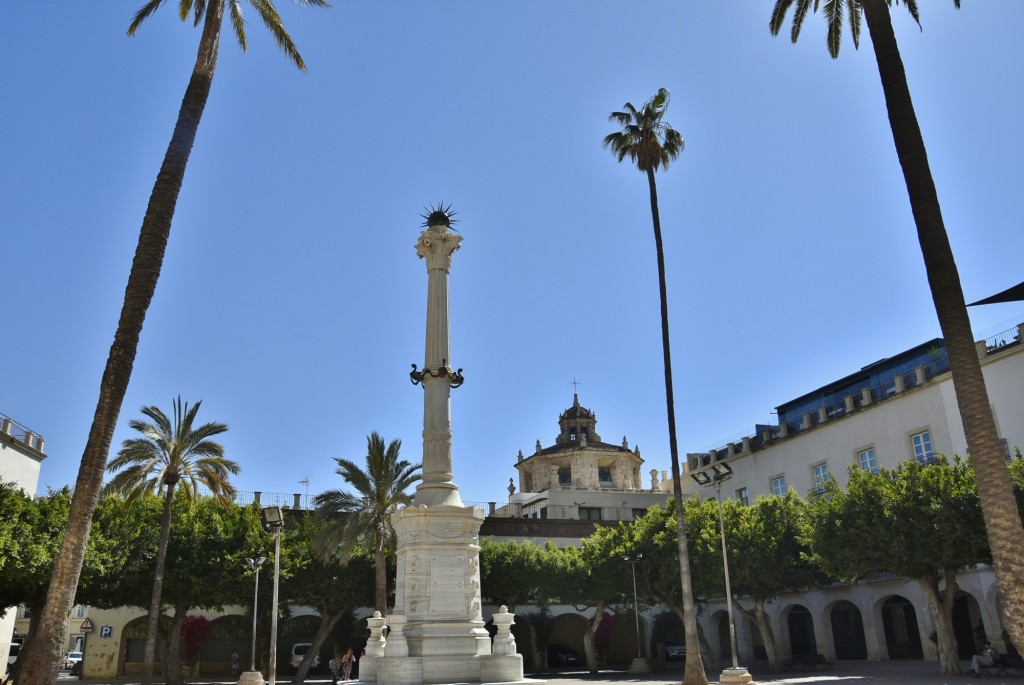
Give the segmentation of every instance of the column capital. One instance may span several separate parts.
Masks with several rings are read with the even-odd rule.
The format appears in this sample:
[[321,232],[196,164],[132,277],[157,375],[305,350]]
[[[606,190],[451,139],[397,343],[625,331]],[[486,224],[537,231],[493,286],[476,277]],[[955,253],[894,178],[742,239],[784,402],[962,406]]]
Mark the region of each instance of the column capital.
[[427,260],[427,270],[441,269],[445,271],[450,271],[452,256],[461,246],[462,236],[449,232],[444,226],[434,226],[422,232],[415,246],[418,256]]

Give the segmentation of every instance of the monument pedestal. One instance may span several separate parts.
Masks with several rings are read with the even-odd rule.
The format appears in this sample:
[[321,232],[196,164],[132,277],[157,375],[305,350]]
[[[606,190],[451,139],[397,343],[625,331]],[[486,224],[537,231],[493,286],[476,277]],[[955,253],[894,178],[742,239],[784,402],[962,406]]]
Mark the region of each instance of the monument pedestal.
[[652,669],[648,660],[642,657],[635,657],[632,661],[628,670],[628,674],[644,674],[651,673]]
[[719,680],[719,685],[755,685],[752,677],[744,667],[738,667],[724,669]]
[[265,681],[261,672],[248,670],[242,673],[238,681],[238,685],[264,685]]
[[478,682],[478,683],[523,681],[522,656],[515,653],[515,644],[509,631],[514,616],[505,611],[494,616],[500,634],[495,638],[495,652],[481,612],[481,605],[478,534],[484,518],[483,511],[473,507],[416,505],[397,511],[392,521],[398,539],[395,613],[383,619],[391,629],[381,657],[375,657],[369,671],[381,685],[415,685],[422,683]]

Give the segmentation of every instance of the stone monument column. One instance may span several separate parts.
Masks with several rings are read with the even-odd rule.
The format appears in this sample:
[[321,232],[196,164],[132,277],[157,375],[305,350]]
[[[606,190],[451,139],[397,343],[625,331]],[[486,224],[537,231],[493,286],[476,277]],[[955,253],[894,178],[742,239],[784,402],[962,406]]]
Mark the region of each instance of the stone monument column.
[[428,225],[436,214],[444,215],[445,223],[435,223],[422,232],[416,246],[417,255],[425,260],[428,276],[425,358],[425,369],[419,373],[413,364],[412,378],[414,382],[422,383],[424,391],[423,462],[423,479],[416,492],[414,505],[444,505],[463,506],[452,475],[450,400],[450,390],[462,384],[461,370],[453,372],[450,365],[448,281],[453,253],[460,248],[462,237],[449,231],[447,216],[442,212],[433,212],[428,219]]
[[[453,253],[459,249],[462,237],[450,232],[450,213],[443,207],[431,212],[416,245],[417,256],[426,260],[428,279],[425,366],[421,372],[413,365],[412,382],[423,387],[424,395],[423,450],[423,480],[417,489],[412,505],[396,511],[391,519],[397,536],[397,561],[395,606],[386,621],[391,630],[381,657],[375,661],[377,685],[416,685],[423,683],[522,682],[522,656],[512,653],[492,654],[491,641],[482,616],[478,535],[485,516],[480,508],[464,506],[452,476],[450,391],[463,384],[462,372],[450,368],[448,282]],[[501,617],[511,622],[512,614]]]

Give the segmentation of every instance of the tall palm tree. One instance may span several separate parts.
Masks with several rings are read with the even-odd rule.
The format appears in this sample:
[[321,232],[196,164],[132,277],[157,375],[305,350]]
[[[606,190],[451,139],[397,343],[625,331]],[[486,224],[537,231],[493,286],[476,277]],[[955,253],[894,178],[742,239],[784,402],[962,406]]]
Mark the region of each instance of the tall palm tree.
[[151,682],[160,613],[162,588],[174,497],[178,488],[187,497],[194,497],[201,483],[226,506],[232,502],[236,492],[229,480],[230,475],[237,475],[241,469],[237,463],[224,457],[224,447],[210,438],[228,431],[228,425],[221,423],[208,423],[195,427],[195,418],[202,401],[191,407],[179,397],[173,402],[173,422],[157,406],[145,406],[140,411],[153,422],[134,419],[128,425],[144,437],[124,440],[121,451],[108,463],[107,470],[116,474],[106,486],[105,492],[124,494],[127,503],[146,493],[155,492],[163,495],[164,500],[144,654],[142,681],[144,685]]
[[661,88],[654,97],[645,102],[639,110],[628,101],[624,106],[624,111],[612,112],[608,119],[620,126],[620,130],[605,136],[603,143],[621,162],[628,157],[648,179],[658,268],[666,402],[678,537],[685,638],[687,648],[683,684],[688,685],[707,684],[699,647],[685,524],[675,421],[667,294],[663,245],[656,186],[655,173],[659,168],[666,168],[684,150],[683,136],[663,120],[670,98],[669,90]]
[[368,546],[375,554],[375,609],[386,615],[387,598],[386,558],[395,541],[395,533],[392,523],[392,515],[397,507],[411,505],[413,496],[406,491],[422,478],[416,471],[422,467],[398,458],[402,441],[395,439],[386,446],[383,437],[375,431],[368,436],[364,470],[353,462],[342,458],[334,458],[338,465],[336,472],[344,481],[355,489],[355,494],[337,489],[328,490],[315,497],[317,514],[327,523],[314,539],[314,546],[325,556],[338,553],[341,563],[346,563],[360,543]]
[[[948,352],[954,386],[971,462],[974,469],[1002,601],[1004,626],[1015,645],[1024,647],[1024,549],[1019,542],[1024,538],[1024,527],[1018,510],[975,345],[956,264],[947,235],[922,136],[916,116],[889,11],[891,0],[835,0],[824,3],[827,26],[827,47],[832,58],[838,57],[844,22],[849,25],[855,47],[859,45],[862,12],[867,23],[879,71],[894,142],[906,184],[935,309]],[[790,36],[795,43],[805,18],[812,5],[811,0],[776,0],[769,30],[776,36],[782,28],[789,8],[794,7]],[[902,0],[905,7],[920,26],[916,0]],[[813,0],[813,9],[817,12],[820,0]]]
[[[143,221],[118,324],[101,380],[98,401],[77,476],[67,530],[54,570],[47,599],[39,620],[40,635],[44,635],[24,657],[23,674],[27,682],[49,683],[54,681],[68,632],[68,621],[81,571],[93,513],[98,502],[105,467],[120,410],[130,377],[144,320],[158,281],[178,196],[199,123],[209,95],[218,55],[225,0],[179,0],[179,15],[183,20],[193,14],[196,26],[203,18],[203,27],[196,61],[163,162],[157,176]],[[305,67],[271,0],[249,0],[284,52],[303,71]],[[246,43],[240,3],[234,0],[229,3],[232,26],[243,50]],[[163,0],[150,0],[136,14],[129,27],[128,35],[134,35],[141,23],[163,4]],[[329,6],[325,0],[295,0],[302,5]]]

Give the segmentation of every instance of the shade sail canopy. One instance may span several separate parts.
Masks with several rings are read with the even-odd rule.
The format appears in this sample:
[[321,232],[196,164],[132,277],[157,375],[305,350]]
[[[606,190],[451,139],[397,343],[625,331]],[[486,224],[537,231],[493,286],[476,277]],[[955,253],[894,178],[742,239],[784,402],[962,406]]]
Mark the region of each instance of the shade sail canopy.
[[971,306],[1020,301],[1024,301],[1024,282],[1019,284],[1001,292],[984,299],[966,305]]

